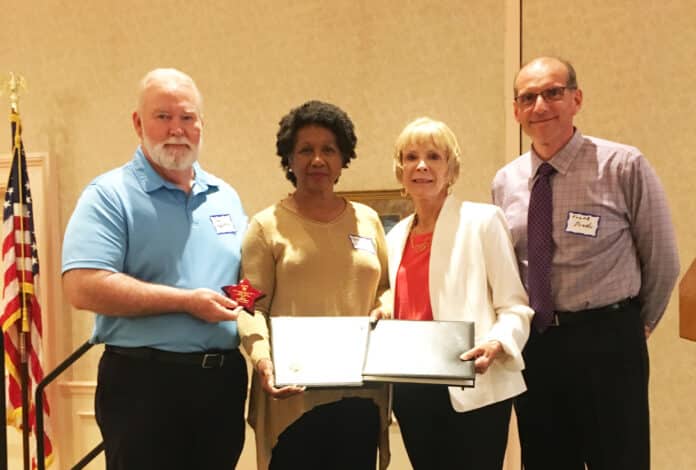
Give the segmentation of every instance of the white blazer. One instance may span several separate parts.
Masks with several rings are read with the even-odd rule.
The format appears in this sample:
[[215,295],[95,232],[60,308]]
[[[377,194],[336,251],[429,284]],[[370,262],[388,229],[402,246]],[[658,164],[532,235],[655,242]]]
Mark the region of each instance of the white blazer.
[[[495,359],[485,374],[477,375],[474,389],[449,388],[452,406],[458,413],[475,409],[516,396],[527,390],[521,372],[524,367],[522,350],[527,340],[533,311],[528,305],[528,298],[520,279],[510,233],[501,210],[493,205],[459,201],[452,196],[448,196],[437,219],[432,240],[429,269],[429,291],[434,320],[463,320],[475,322],[475,344],[495,339],[501,342],[505,353]],[[413,220],[412,214],[393,227],[387,236],[389,260],[389,276],[393,301],[396,276]]]

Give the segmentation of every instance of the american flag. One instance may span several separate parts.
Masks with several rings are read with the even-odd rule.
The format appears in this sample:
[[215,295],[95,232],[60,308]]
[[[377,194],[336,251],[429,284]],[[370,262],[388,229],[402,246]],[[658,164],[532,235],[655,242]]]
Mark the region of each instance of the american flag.
[[[18,428],[22,428],[22,378],[23,362],[27,362],[28,370],[27,385],[29,393],[29,424],[31,431],[35,432],[36,423],[33,399],[36,386],[43,378],[42,360],[42,319],[39,301],[39,266],[33,220],[32,202],[25,155],[21,137],[21,126],[19,115],[13,111],[11,115],[13,161],[5,194],[2,236],[2,261],[4,277],[0,325],[2,326],[7,374],[7,423]],[[44,443],[45,462],[50,465],[54,454],[48,431],[49,406],[44,395],[44,421],[46,428]],[[32,453],[32,467],[36,466],[35,449]]]

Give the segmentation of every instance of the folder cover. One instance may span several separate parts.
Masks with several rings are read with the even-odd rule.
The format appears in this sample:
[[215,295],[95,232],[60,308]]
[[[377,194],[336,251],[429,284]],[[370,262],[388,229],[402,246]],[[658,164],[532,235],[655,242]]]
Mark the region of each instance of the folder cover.
[[371,332],[363,372],[363,380],[370,381],[424,383],[455,385],[466,387],[473,387],[475,382],[475,371],[473,361],[461,361],[458,356],[474,347],[474,322],[456,321],[422,321],[400,320],[380,320]]
[[271,320],[271,348],[274,367],[276,387],[294,385],[312,387],[363,386],[362,370],[370,325],[368,317],[294,317],[272,316]]

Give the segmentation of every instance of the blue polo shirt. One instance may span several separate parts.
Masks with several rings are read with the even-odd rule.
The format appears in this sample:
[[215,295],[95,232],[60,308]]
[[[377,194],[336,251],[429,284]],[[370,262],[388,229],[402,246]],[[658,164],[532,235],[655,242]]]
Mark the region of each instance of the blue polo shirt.
[[[198,163],[194,164],[195,180],[189,195],[156,173],[139,147],[130,163],[97,177],[85,189],[67,226],[63,245],[62,272],[82,268],[91,268],[123,273],[143,281],[186,289],[206,287],[222,293],[221,287],[238,282],[241,241],[248,221],[236,191],[222,180],[202,170]],[[136,317],[105,316],[97,312],[92,342],[128,347],[146,346],[165,350],[186,352],[236,348],[239,344],[236,322],[207,323],[183,311],[159,315]]]

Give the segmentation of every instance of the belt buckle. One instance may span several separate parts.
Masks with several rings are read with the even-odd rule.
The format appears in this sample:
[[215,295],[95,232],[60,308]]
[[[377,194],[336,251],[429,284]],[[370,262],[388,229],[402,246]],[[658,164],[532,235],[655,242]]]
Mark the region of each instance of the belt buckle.
[[201,365],[202,368],[209,368],[222,367],[224,363],[224,355],[216,353],[205,353]]
[[553,312],[551,326],[556,326],[556,327],[560,326],[559,316],[557,312]]

